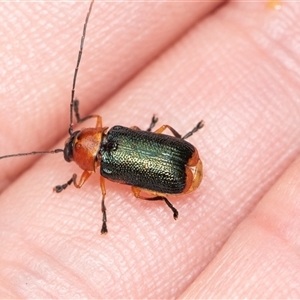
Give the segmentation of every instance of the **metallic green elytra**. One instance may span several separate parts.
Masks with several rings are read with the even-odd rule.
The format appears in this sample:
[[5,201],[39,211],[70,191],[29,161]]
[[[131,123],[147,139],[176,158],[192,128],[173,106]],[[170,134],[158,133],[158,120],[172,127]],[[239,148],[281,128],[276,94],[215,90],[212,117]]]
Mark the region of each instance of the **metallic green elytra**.
[[[107,233],[107,220],[105,203],[106,192],[105,179],[131,186],[134,196],[141,199],[152,201],[164,201],[172,211],[175,220],[178,216],[178,212],[168,199],[166,195],[180,195],[194,191],[199,185],[202,179],[202,164],[197,149],[185,140],[205,125],[201,120],[193,129],[182,137],[175,129],[168,125],[163,125],[153,132],[151,132],[158,119],[154,116],[148,129],[144,131],[135,126],[130,128],[119,126],[115,126],[110,129],[102,126],[102,118],[98,115],[92,115],[81,118],[79,112],[79,101],[75,99],[75,85],[81,59],[88,21],[91,13],[94,0],[92,0],[84,24],[77,61],[75,68],[71,93],[69,133],[69,137],[65,144],[64,149],[56,149],[48,151],[36,151],[0,156],[0,160],[12,157],[32,155],[63,153],[64,159],[68,162],[74,161],[83,171],[79,179],[75,173],[65,184],[54,186],[54,191],[58,193],[64,190],[71,184],[80,189],[93,173],[100,169],[100,187],[102,195],[101,208],[103,215],[101,234]],[[74,116],[78,124],[90,119],[96,119],[95,127],[74,131]],[[167,129],[171,131],[172,135],[162,133]]]
[[186,166],[193,155],[195,151],[195,147],[183,139],[163,134],[159,134],[147,131],[137,130],[120,126],[113,126],[107,133],[105,137],[102,141],[99,154],[101,158],[100,169],[100,174],[107,179],[110,180],[144,189],[166,194],[179,194],[183,192],[186,187],[187,181]]

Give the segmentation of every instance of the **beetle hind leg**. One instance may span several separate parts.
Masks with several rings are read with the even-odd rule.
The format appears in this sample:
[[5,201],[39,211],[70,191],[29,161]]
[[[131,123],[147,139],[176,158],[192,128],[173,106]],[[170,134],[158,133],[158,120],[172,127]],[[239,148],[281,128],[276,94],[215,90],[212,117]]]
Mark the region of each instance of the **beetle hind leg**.
[[[132,190],[135,197],[141,199],[149,201],[165,201],[165,202],[170,209],[172,210],[174,219],[176,220],[177,219],[179,214],[177,210],[167,198],[163,196],[147,197],[141,196],[140,194],[142,190],[142,189],[136,187],[132,187]],[[146,192],[148,192],[147,190]]]

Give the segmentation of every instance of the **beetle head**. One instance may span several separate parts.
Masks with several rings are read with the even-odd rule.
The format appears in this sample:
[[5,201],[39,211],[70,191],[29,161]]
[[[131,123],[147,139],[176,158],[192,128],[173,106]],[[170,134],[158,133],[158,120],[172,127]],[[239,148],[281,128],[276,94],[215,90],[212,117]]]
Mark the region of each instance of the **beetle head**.
[[73,153],[76,137],[77,139],[77,135],[81,132],[79,131],[75,131],[77,132],[72,133],[68,139],[66,140],[64,150],[64,159],[68,162],[74,161],[73,160]]

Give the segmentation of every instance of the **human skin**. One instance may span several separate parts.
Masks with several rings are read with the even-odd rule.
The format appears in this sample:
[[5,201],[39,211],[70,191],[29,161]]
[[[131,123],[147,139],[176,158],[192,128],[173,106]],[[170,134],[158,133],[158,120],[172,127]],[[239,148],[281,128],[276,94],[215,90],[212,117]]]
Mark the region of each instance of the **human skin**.
[[[120,125],[147,128],[154,112],[159,118],[158,126],[168,124],[184,135],[203,118],[206,126],[188,140],[198,148],[204,167],[204,177],[201,186],[194,193],[168,198],[179,211],[179,219],[174,222],[170,209],[163,203],[154,203],[135,199],[128,187],[106,181],[107,195],[108,235],[100,235],[101,221],[101,194],[98,172],[79,190],[72,186],[60,194],[53,193],[52,188],[67,181],[75,172],[80,176],[81,170],[74,164],[67,164],[61,154],[25,157],[1,160],[0,235],[0,298],[186,298],[300,298],[300,237],[300,157],[300,75],[300,5],[295,2],[283,2],[280,10],[275,10],[263,1],[250,3],[237,1],[220,4],[216,2],[166,3],[96,3],[90,18],[83,57],[76,87],[76,95],[80,101],[81,115],[98,114],[102,116],[104,126]],[[62,148],[68,135],[70,91],[83,23],[89,3],[49,3],[1,3],[1,111],[0,155],[21,152]],[[82,126],[94,126],[92,121]]]

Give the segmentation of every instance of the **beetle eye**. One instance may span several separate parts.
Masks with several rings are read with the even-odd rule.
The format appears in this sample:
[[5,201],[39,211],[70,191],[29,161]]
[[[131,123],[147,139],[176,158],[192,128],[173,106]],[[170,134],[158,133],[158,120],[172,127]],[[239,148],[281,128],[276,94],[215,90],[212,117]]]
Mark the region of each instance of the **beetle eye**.
[[67,140],[65,144],[64,151],[64,157],[65,161],[69,162],[73,161],[73,152],[75,141],[76,138],[79,132],[80,131],[77,131],[73,133]]

